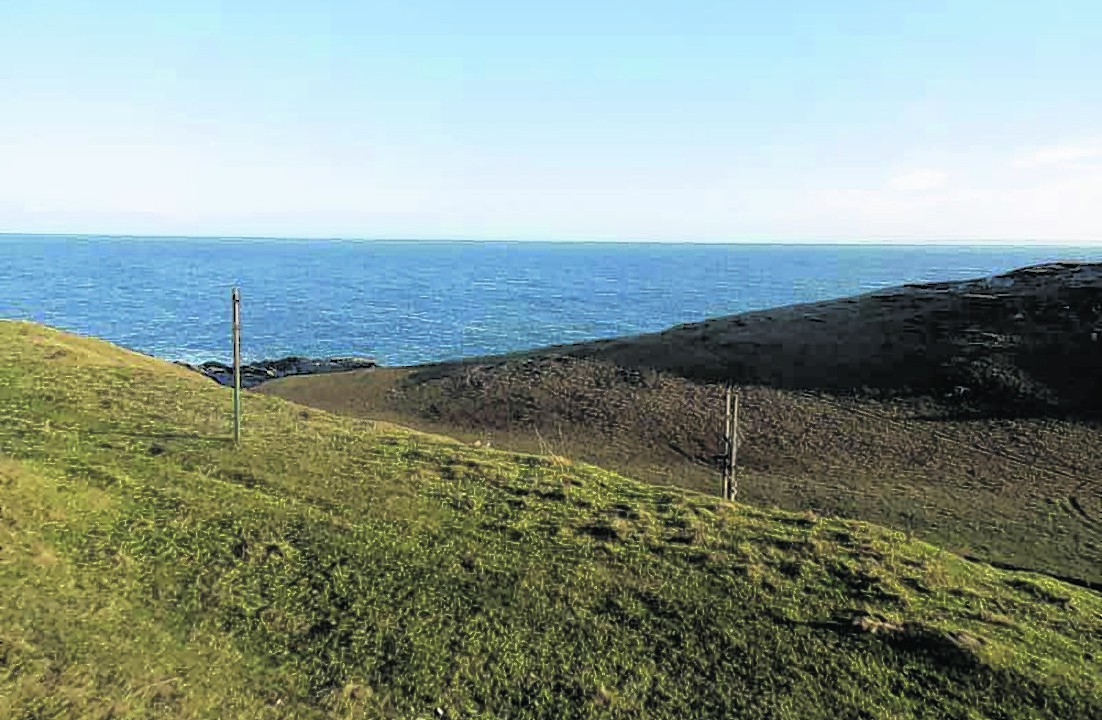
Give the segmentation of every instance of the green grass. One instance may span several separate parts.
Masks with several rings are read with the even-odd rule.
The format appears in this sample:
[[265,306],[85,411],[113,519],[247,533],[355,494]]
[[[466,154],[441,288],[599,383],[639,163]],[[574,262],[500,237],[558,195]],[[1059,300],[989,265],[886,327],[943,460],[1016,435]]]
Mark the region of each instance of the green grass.
[[[970,419],[943,417],[943,408],[930,401],[883,401],[815,395],[767,387],[745,387],[741,395],[740,500],[754,505],[861,519],[899,529],[953,551],[1102,585],[1102,423],[1054,418]],[[509,450],[564,455],[646,481],[718,494],[723,387],[698,383],[667,373],[614,366],[602,361],[572,358],[539,358],[476,365],[454,364],[282,379],[259,387],[257,391],[335,412],[384,420]]]
[[448,717],[1087,718],[1102,711],[1102,597],[1038,575],[1000,571],[867,523],[750,508],[688,491],[643,484],[588,465],[475,448],[448,439],[308,409],[268,396],[245,394],[245,441],[236,449],[228,439],[230,393],[185,369],[28,323],[0,323],[0,717],[431,717],[439,709]]

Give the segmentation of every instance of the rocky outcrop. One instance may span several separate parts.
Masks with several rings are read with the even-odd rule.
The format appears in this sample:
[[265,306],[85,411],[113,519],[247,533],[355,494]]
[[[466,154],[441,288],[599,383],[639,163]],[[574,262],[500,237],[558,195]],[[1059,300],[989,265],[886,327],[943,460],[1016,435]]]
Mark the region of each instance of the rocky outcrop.
[[[243,388],[250,388],[270,380],[287,376],[300,375],[322,374],[375,368],[376,362],[373,358],[359,357],[309,358],[293,356],[272,360],[267,360],[241,365],[241,383]],[[180,362],[178,364],[200,373],[223,385],[231,386],[233,382],[233,370],[232,366],[212,361],[196,365]]]

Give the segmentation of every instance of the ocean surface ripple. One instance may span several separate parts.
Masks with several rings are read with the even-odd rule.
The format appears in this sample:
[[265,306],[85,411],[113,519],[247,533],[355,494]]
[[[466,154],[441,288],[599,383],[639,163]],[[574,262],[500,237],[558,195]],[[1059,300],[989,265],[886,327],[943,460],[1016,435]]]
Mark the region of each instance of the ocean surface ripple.
[[387,365],[410,364],[642,332],[731,313],[842,296],[902,283],[983,277],[1034,263],[1063,259],[1102,260],[1102,248],[1038,246],[760,245],[296,240],[0,235],[0,317],[30,319],[76,332],[103,337],[126,347],[169,359],[193,362],[230,359],[229,296],[233,284],[242,287],[243,353],[247,362],[295,354],[313,356],[368,355]]

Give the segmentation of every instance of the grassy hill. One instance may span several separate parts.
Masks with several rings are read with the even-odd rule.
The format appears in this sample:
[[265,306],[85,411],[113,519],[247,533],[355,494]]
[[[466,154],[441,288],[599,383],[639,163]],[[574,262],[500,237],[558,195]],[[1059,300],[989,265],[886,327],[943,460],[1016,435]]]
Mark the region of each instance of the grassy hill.
[[93,340],[26,323],[0,322],[0,717],[565,717],[930,718],[1091,717],[1102,712],[1102,596],[1041,576],[993,569],[867,523],[756,509],[679,489],[656,487],[570,461],[483,449],[381,423],[336,416],[257,394],[245,394],[245,439],[237,449],[227,440],[229,392],[186,370]]
[[[1102,265],[1058,265],[1024,269],[990,280],[888,289],[858,297],[718,319],[648,335],[427,366],[287,379],[262,385],[258,391],[347,415],[384,420],[512,450],[565,455],[651,482],[717,494],[723,399],[717,378],[775,384],[744,386],[741,406],[740,499],[752,504],[857,518],[894,527],[960,553],[1102,584],[1102,425],[1090,414],[1102,406],[1091,394],[1102,379],[1102,340],[1090,340],[1090,327],[1102,326]],[[959,383],[969,391],[946,399],[943,390]],[[896,350],[879,356],[880,340]]]

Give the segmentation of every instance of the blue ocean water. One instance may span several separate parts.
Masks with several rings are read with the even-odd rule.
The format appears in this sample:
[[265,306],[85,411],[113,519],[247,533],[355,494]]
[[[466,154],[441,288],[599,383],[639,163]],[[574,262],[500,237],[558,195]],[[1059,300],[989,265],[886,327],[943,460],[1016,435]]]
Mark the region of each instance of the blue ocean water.
[[0,317],[30,319],[76,332],[102,337],[144,353],[192,362],[230,359],[230,287],[239,284],[242,295],[243,353],[247,361],[293,354],[317,356],[374,355],[382,364],[409,364],[650,331],[719,315],[847,295],[901,283],[980,277],[1047,260],[1102,260],[1102,247],[1000,246],[742,245],[400,241],[343,241],[0,235]]

